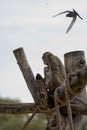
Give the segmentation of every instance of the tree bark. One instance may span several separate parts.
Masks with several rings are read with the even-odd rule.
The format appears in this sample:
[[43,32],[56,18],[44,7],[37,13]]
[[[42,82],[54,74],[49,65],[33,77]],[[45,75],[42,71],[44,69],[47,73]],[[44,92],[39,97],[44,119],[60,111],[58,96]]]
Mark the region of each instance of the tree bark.
[[13,52],[15,56],[20,69],[22,73],[28,87],[29,91],[30,91],[35,102],[36,103],[38,103],[38,87],[35,80],[34,76],[30,67],[26,58],[26,56],[24,52],[23,48],[19,48],[13,51]]
[[[9,103],[11,104],[7,103],[0,103],[0,114],[26,114],[33,113],[37,107],[38,106],[34,103],[21,103],[15,104]],[[71,104],[72,112],[74,115],[87,115],[87,104],[81,103],[79,105],[77,104]],[[55,110],[53,109],[49,109],[51,108],[47,109],[40,107],[37,113],[41,113],[46,114],[49,112],[51,112]],[[61,107],[60,110],[62,114],[67,114],[67,110],[66,107]]]
[[[71,104],[71,107],[73,115],[77,116],[78,115],[87,115],[87,104],[83,103],[78,103],[80,104]],[[63,108],[60,108],[61,113],[63,114],[67,114],[67,110],[66,107],[61,107]]]
[[5,103],[1,103],[3,104],[0,104],[0,114],[24,114],[33,113],[33,112],[37,106],[36,104],[32,103],[21,103],[15,104],[9,103],[11,104],[7,103],[9,104]]
[[65,53],[64,56],[64,60],[65,66],[67,73],[73,73],[77,71],[77,70],[81,70],[86,64],[85,56],[84,51],[73,51],[71,52]]
[[[75,75],[71,74],[69,82],[70,82],[70,88],[68,90],[69,96],[71,101],[75,96],[77,96],[79,93],[80,95],[79,96],[83,95],[84,97],[85,98],[86,98],[84,94],[86,94],[85,88],[87,83],[87,66],[83,66],[85,67],[80,70],[78,70],[73,74]],[[66,86],[61,86],[57,88],[57,92],[60,105],[61,107],[61,105],[66,104],[65,96],[65,92],[64,87]],[[62,103],[63,101],[63,104]]]
[[[82,92],[76,96],[78,97],[76,98],[75,98],[71,104],[72,104],[72,111],[75,105],[77,106],[78,104],[77,110],[77,114],[80,108],[83,109],[83,105],[81,105],[81,103],[78,99],[79,98],[85,102],[86,102],[86,92],[85,85],[87,84],[84,80],[84,83],[83,80],[87,78],[85,76],[87,75],[83,76],[85,72],[86,75],[87,66],[86,68],[85,65],[86,67],[86,62],[85,58],[84,51],[74,51],[72,52],[67,53],[64,55],[65,65],[65,66],[67,73],[72,73],[70,74],[77,73],[79,74],[76,75],[84,77],[81,79],[81,77],[79,77],[78,83],[81,87],[81,88],[83,87],[84,88]],[[74,116],[73,120],[74,124],[74,129],[76,130],[78,130],[76,129],[81,130],[81,125],[82,127],[83,121],[82,123],[84,116],[79,114],[75,116]],[[81,71],[80,72],[82,71],[81,76],[77,71]],[[66,127],[68,126],[68,122],[67,121]],[[85,70],[84,68],[85,66]],[[83,85],[82,83],[83,81]],[[67,129],[69,130],[69,128]],[[72,85],[71,86],[72,88]]]

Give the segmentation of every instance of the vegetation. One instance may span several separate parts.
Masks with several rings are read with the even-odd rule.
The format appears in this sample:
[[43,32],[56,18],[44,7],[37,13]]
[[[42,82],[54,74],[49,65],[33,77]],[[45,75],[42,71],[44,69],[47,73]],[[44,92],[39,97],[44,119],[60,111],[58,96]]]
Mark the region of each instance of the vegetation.
[[[0,130],[21,130],[21,129],[25,123],[28,119],[31,114],[23,115],[25,114],[21,115],[23,114],[17,115],[19,114],[15,115],[17,114],[0,114]],[[34,129],[40,130],[44,130],[46,125],[46,121],[44,115],[38,114],[36,114],[32,121],[28,125],[25,130],[36,130]],[[20,103],[20,101],[18,100],[12,100],[8,98],[4,99],[0,98],[0,103],[4,102],[7,103]]]
[[[21,130],[21,129],[25,123],[28,119],[31,114],[24,115],[20,114],[21,115],[16,114],[18,115],[14,114],[0,114],[0,130]],[[44,115],[40,114],[36,114],[32,121],[28,125],[25,130],[36,130],[34,129],[39,130],[45,130],[46,124],[46,119]],[[8,98],[4,99],[0,98],[0,103],[4,102],[7,103],[20,103],[20,101],[18,100],[12,100]],[[87,130],[87,123],[83,126],[82,130]]]

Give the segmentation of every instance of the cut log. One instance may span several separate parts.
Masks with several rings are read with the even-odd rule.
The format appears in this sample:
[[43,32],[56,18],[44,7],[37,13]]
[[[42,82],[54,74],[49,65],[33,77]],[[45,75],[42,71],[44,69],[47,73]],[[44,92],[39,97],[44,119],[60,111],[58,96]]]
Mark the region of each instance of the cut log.
[[20,69],[23,75],[25,80],[30,92],[31,92],[33,98],[36,104],[37,102],[38,104],[38,87],[35,80],[34,76],[28,62],[25,54],[23,48],[19,48],[13,51],[13,52],[15,56]]
[[69,52],[65,54],[64,55],[64,60],[65,66],[67,73],[74,73],[78,70],[81,70],[86,64],[85,56],[84,51],[71,51],[73,52]]
[[[81,81],[84,80],[84,77],[85,77],[85,80],[86,78],[87,68],[87,67],[85,67],[86,66],[86,62],[85,58],[84,51],[71,51],[73,52],[66,53],[64,56],[65,66],[67,73],[71,73],[72,74],[77,72],[78,74],[77,73],[78,77],[77,75],[78,79],[78,84],[82,89],[83,87],[83,91],[79,94],[78,94],[77,98],[78,97],[85,102],[86,100],[86,93],[85,86],[87,83],[85,81]],[[73,120],[74,122],[74,130],[78,130],[77,129],[81,130],[81,128],[83,121],[84,116],[80,115],[76,115],[78,116],[74,116]],[[78,109],[78,111],[80,107],[79,104],[81,104],[81,102],[76,98],[75,98],[72,103],[73,105],[75,105],[73,104],[78,105]],[[81,70],[82,70],[81,74],[81,75],[76,71],[78,71]],[[74,88],[76,88],[77,85],[75,84],[72,85],[75,86]],[[71,88],[72,86],[71,84],[73,83],[70,82]],[[85,73],[85,75],[86,76],[83,76],[84,74],[82,74],[83,73]],[[68,125],[68,121],[66,126],[67,127]],[[72,81],[74,82],[74,78]],[[85,68],[84,70],[84,66]],[[67,129],[69,129],[68,127]]]

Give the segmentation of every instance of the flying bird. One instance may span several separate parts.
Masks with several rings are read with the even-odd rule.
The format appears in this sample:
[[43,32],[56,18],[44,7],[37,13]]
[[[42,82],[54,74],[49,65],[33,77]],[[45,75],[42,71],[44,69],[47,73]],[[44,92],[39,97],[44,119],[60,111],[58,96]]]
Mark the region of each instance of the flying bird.
[[68,32],[72,27],[76,20],[77,16],[82,20],[84,19],[75,11],[75,9],[72,10],[74,11],[70,11],[68,10],[55,15],[52,17],[55,17],[64,13],[68,13],[66,15],[66,17],[72,17],[73,18],[66,32],[67,34]]

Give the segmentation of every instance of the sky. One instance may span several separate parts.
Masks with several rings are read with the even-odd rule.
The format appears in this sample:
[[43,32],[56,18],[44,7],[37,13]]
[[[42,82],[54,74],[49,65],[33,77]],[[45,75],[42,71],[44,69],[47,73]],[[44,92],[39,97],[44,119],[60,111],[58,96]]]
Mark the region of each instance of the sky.
[[[33,0],[4,0],[2,1],[0,0],[0,61],[0,96],[3,97],[8,97],[14,99],[19,99],[23,102],[33,102],[33,99],[28,89],[21,72],[18,65],[17,64],[13,51],[14,50],[18,48],[23,47],[29,63],[35,77],[37,73],[40,73],[43,77],[43,71],[44,65],[42,60],[42,56],[44,52],[49,51],[60,58],[63,62],[64,58],[64,54],[71,51],[81,50],[85,52],[86,59],[87,57],[87,4],[87,0]],[[83,19],[84,20],[82,20],[78,18],[77,19],[74,25],[67,35],[66,31],[72,19],[70,18],[66,18],[65,14],[59,16],[54,18],[52,16],[56,14],[66,10],[72,10],[73,8],[77,10],[77,11]]]

